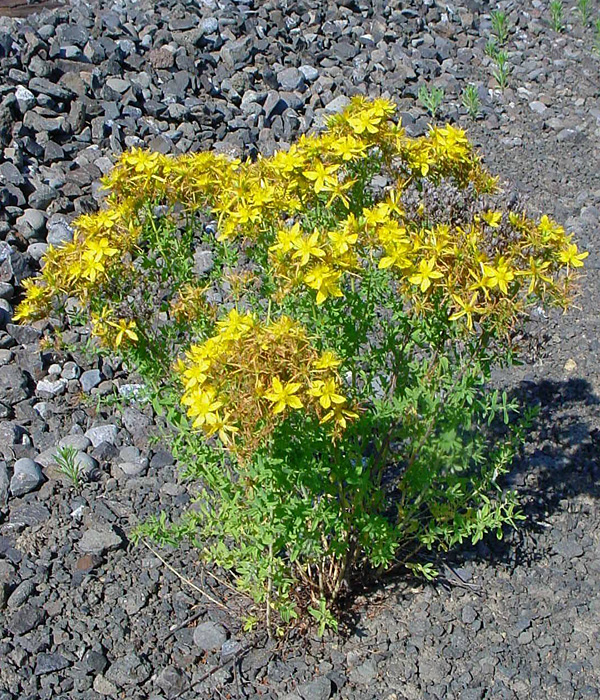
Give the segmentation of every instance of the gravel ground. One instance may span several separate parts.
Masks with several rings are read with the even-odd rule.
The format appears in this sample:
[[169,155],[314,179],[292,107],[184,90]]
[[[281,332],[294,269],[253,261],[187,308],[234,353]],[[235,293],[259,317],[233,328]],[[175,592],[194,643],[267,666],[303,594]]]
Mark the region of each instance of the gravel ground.
[[[0,526],[0,700],[254,698],[300,700],[600,698],[600,512],[598,508],[600,424],[598,227],[600,211],[600,59],[592,51],[593,29],[583,27],[575,10],[565,6],[565,32],[551,29],[547,3],[414,0],[222,2],[91,1],[36,13],[22,20],[0,18]],[[590,253],[577,305],[567,314],[535,318],[529,362],[497,377],[498,383],[540,404],[541,417],[508,481],[521,495],[528,521],[501,542],[490,539],[441,562],[444,574],[435,586],[395,579],[355,597],[341,635],[320,639],[301,633],[279,644],[241,633],[237,621],[218,605],[231,595],[187,550],[158,552],[130,545],[127,534],[140,519],[165,507],[176,511],[190,500],[167,446],[154,441],[160,427],[148,407],[135,400],[136,380],[115,360],[99,360],[85,351],[85,338],[68,330],[60,348],[38,346],[43,326],[23,327],[10,323],[19,282],[34,272],[47,245],[70,239],[72,217],[99,207],[98,181],[119,151],[137,145],[174,153],[213,147],[237,154],[268,153],[319,125],[355,94],[386,95],[396,100],[409,133],[422,134],[429,122],[415,95],[423,82],[445,88],[439,118],[464,125],[492,170],[502,175],[508,196],[521,196],[532,212],[546,211],[565,223]],[[506,91],[497,91],[485,45],[490,33],[490,9],[505,9],[512,29],[506,45],[511,73]],[[77,491],[55,471],[54,456],[60,445],[73,445],[90,481]],[[460,93],[468,82],[477,85],[483,109],[473,121],[461,106]]]

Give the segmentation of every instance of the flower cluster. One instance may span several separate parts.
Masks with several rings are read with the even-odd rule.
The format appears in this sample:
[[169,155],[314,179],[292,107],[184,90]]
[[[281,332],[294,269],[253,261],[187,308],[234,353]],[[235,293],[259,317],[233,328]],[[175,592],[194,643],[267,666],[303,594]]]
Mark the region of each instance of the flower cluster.
[[[503,207],[496,179],[485,170],[463,131],[453,126],[432,126],[426,136],[413,138],[392,118],[396,107],[389,101],[354,98],[346,110],[330,119],[323,133],[302,136],[296,144],[267,158],[242,161],[207,152],[173,157],[136,149],[123,154],[103,183],[111,192],[106,210],[76,219],[74,242],[48,250],[40,277],[25,284],[25,297],[15,317],[24,321],[47,313],[56,298],[74,297],[91,313],[94,334],[110,347],[134,346],[147,336],[141,322],[123,312],[145,270],[159,269],[148,261],[149,247],[161,242],[160,230],[149,243],[142,233],[155,205],[182,212],[193,222],[201,214],[216,222],[216,235],[208,243],[224,246],[255,265],[250,270],[223,263],[219,272],[224,301],[244,306],[250,293],[267,295],[275,317],[294,308],[285,300],[302,298],[317,306],[340,304],[371,270],[386,271],[400,307],[419,316],[440,309],[449,323],[471,334],[484,327],[506,331],[530,305],[541,301],[566,306],[570,285],[585,256],[562,227],[544,215],[539,221]],[[315,369],[308,340],[293,321],[263,321],[259,316],[231,316],[226,327],[189,350],[184,371],[184,401],[196,425],[228,442],[243,430],[248,440],[257,424],[272,425],[273,417],[312,405],[321,421],[332,413],[318,394],[319,388],[343,396],[336,376],[323,377],[321,386],[310,373]],[[193,278],[186,272],[180,285],[162,284],[160,314],[175,323],[206,319],[205,328],[214,328],[215,309],[203,299],[210,280]],[[441,220],[426,192],[431,187],[449,187],[464,194],[468,204],[460,213]],[[344,425],[346,402],[335,403],[337,425]],[[201,368],[205,379],[194,385],[192,375]],[[275,333],[280,333],[281,354],[274,351]],[[145,306],[154,299],[145,285]]]
[[183,385],[182,401],[195,428],[203,430],[207,436],[218,435],[222,443],[242,455],[251,453],[283,418],[300,409],[311,411],[322,424],[330,423],[334,435],[345,429],[347,420],[357,417],[343,393],[337,369],[342,362],[331,350],[319,353],[311,343],[303,327],[287,316],[282,316],[274,321],[261,322],[251,313],[240,313],[235,307],[217,323],[217,332],[202,343],[192,345],[175,367]]

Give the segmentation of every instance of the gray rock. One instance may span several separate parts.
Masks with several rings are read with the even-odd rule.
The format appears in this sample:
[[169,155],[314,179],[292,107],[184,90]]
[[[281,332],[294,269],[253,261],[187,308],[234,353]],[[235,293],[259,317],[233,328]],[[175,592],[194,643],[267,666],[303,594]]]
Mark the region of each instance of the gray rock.
[[81,666],[86,673],[100,674],[104,672],[108,665],[108,660],[104,654],[90,648],[84,655],[81,661]]
[[13,364],[0,367],[0,401],[9,405],[13,405],[28,398],[29,394],[28,387],[28,380],[23,371]]
[[368,659],[361,664],[350,671],[349,676],[351,682],[365,685],[373,682],[378,677],[378,671],[376,663],[373,659]]
[[23,86],[19,85],[16,89],[15,94],[17,100],[18,108],[23,115],[34,107],[36,103],[36,99],[34,95],[30,90]]
[[134,477],[138,476],[142,474],[147,470],[147,466],[139,463],[131,462],[121,462],[116,467],[116,473],[113,475],[117,476],[124,475],[128,477]]
[[24,434],[24,430],[22,426],[13,422],[5,421],[4,422],[0,421],[0,445],[16,445]]
[[167,666],[157,676],[155,683],[166,695],[168,699],[175,698],[182,694],[187,688],[189,684],[188,678],[184,672],[175,666]]
[[99,369],[92,369],[86,371],[82,373],[79,379],[81,385],[84,392],[88,393],[99,384],[102,380],[102,375]]
[[29,605],[25,605],[17,610],[8,621],[7,628],[14,635],[22,635],[27,633],[39,626],[45,620],[45,614],[42,609]]
[[124,398],[131,399],[138,398],[142,393],[144,388],[143,384],[129,383],[118,386],[118,394]]
[[131,83],[127,80],[119,78],[114,77],[106,79],[106,85],[110,88],[116,92],[120,94],[124,94],[131,87]]
[[342,95],[335,98],[325,106],[325,112],[332,114],[338,113],[343,111],[350,103],[350,99],[347,97]]
[[299,69],[292,67],[281,70],[277,74],[277,80],[280,88],[285,91],[293,92],[303,87],[304,83],[304,75]]
[[100,674],[95,677],[93,683],[93,690],[100,695],[105,696],[116,698],[119,694],[119,690],[117,686],[109,680],[104,676],[104,675]]
[[194,274],[201,276],[209,273],[214,267],[214,256],[211,250],[198,250],[194,252],[193,259],[194,260],[193,269]]
[[27,458],[22,458],[15,461],[13,477],[10,482],[10,491],[13,496],[19,497],[34,490],[40,486],[44,479],[43,474],[39,465],[31,459]]
[[123,425],[133,437],[135,444],[145,448],[148,443],[149,433],[148,429],[151,423],[151,419],[145,414],[133,407],[128,407],[123,410],[122,415]]
[[25,345],[30,345],[36,342],[40,339],[42,334],[39,329],[29,325],[26,325],[7,323],[6,328],[7,332],[20,344]]
[[203,651],[208,652],[216,651],[220,649],[227,639],[227,630],[221,625],[212,621],[208,621],[199,624],[195,629],[193,636],[194,644]]
[[52,218],[47,223],[47,243],[54,246],[58,246],[72,241],[74,233],[73,229],[65,220]]
[[64,669],[71,665],[69,661],[60,654],[55,652],[56,653],[41,653],[37,655],[34,673],[36,676],[43,675]]
[[117,426],[113,424],[105,424],[107,425],[98,426],[91,428],[84,435],[89,439],[94,447],[98,447],[102,442],[106,442],[112,445],[116,443],[118,432]]
[[43,211],[36,209],[28,209],[16,220],[16,229],[26,240],[30,240],[32,238],[41,236],[45,230],[46,224],[46,217]]
[[43,242],[37,242],[29,245],[27,249],[27,253],[38,263],[46,253],[48,249],[48,244]]
[[537,101],[533,101],[529,103],[529,105],[530,109],[534,112],[541,115],[543,114],[547,111],[548,107],[544,104],[541,102]]
[[59,444],[58,442],[59,447],[71,447],[79,451],[85,452],[91,445],[91,440],[87,437],[83,435],[75,434],[71,434],[73,435],[68,435],[60,439]]
[[14,610],[20,607],[27,601],[36,588],[34,582],[28,579],[29,580],[22,581],[15,589],[7,600],[7,607]]
[[214,33],[218,31],[218,20],[214,17],[205,17],[200,20],[198,27],[204,35],[209,35]]
[[89,529],[84,532],[82,537],[78,543],[79,550],[85,554],[89,554],[101,556],[107,552],[116,550],[123,545],[123,539],[111,526],[101,527],[100,526],[96,529]]
[[45,211],[52,202],[58,197],[58,193],[54,188],[44,184],[39,184],[29,197],[28,202],[29,206],[36,210],[41,210]]
[[308,65],[303,65],[299,67],[299,71],[303,74],[304,77],[307,82],[312,82],[316,80],[319,76],[319,71],[315,67]]
[[24,178],[20,171],[14,164],[9,161],[6,161],[0,165],[0,182],[6,183],[18,186],[24,185]]
[[107,679],[120,687],[132,686],[137,687],[144,683],[151,675],[151,666],[134,653],[130,653],[114,662],[109,668],[105,674]]
[[46,394],[53,397],[58,396],[64,393],[68,383],[66,379],[62,378],[53,379],[46,378],[37,382],[36,387],[36,391],[41,394]]
[[73,380],[79,378],[81,371],[79,366],[75,362],[71,361],[67,361],[64,365],[61,372],[61,377],[67,380]]
[[331,680],[325,676],[321,676],[308,683],[299,686],[296,690],[303,700],[329,700],[333,689]]
[[4,510],[8,502],[9,482],[7,467],[6,462],[0,460],[0,513]]

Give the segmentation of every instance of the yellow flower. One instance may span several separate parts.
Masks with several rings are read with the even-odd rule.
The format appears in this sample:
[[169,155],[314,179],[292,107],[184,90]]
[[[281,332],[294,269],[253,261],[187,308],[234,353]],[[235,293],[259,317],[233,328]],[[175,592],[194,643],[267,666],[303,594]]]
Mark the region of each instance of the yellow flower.
[[473,314],[477,313],[477,314],[481,315],[485,313],[485,309],[477,306],[478,293],[476,291],[468,302],[456,295],[452,295],[455,302],[459,307],[459,310],[450,316],[448,320],[455,321],[465,316],[467,320],[467,326],[469,330],[473,330]]
[[255,320],[252,314],[247,314],[241,315],[236,308],[232,308],[227,317],[217,322],[221,334],[225,340],[238,340],[254,326]]
[[422,292],[426,292],[432,284],[431,279],[439,279],[444,276],[441,272],[434,269],[436,264],[435,257],[428,260],[421,260],[417,273],[409,277],[409,281],[413,284],[420,286]]
[[329,409],[333,404],[340,405],[346,402],[345,397],[337,393],[338,389],[334,378],[328,378],[330,379],[316,381],[309,391],[310,395],[318,399],[321,406],[326,409]]
[[527,293],[532,294],[539,282],[546,284],[551,284],[552,280],[545,274],[550,266],[550,261],[539,262],[532,256],[529,257],[529,268],[525,270],[516,272],[515,274],[523,276],[523,275],[531,277]]
[[372,134],[377,134],[382,117],[377,111],[372,109],[365,109],[348,118],[348,122],[355,133],[360,135],[365,132]]
[[319,232],[315,229],[313,233],[308,237],[299,237],[293,244],[297,251],[293,255],[293,259],[299,259],[299,263],[301,267],[307,265],[311,257],[324,258],[326,254],[324,250],[319,245]]
[[350,232],[345,228],[340,230],[336,230],[328,232],[328,236],[332,244],[332,248],[337,255],[342,255],[346,253],[352,245],[356,244],[358,237],[358,233]]
[[348,135],[335,140],[330,147],[334,154],[341,158],[344,161],[350,161],[363,154],[366,149],[366,145],[360,140],[351,135]]
[[559,253],[559,259],[568,267],[578,268],[583,267],[583,260],[588,257],[589,253],[588,251],[582,253],[578,253],[577,245],[569,243],[566,248]]
[[222,415],[217,411],[214,423],[207,425],[206,436],[210,437],[215,434],[217,434],[222,443],[226,446],[232,445],[234,435],[239,432],[239,428],[230,423],[230,413],[226,412]]
[[136,326],[135,322],[131,320],[119,319],[118,323],[110,323],[117,331],[114,341],[114,345],[117,349],[124,341],[128,342],[130,341],[137,342],[138,340],[138,336],[136,332]]
[[316,194],[326,190],[336,184],[337,178],[332,175],[341,167],[337,164],[331,165],[326,165],[322,162],[318,160],[313,164],[313,169],[302,171],[305,178],[313,182],[313,187]]
[[279,252],[283,254],[288,253],[294,246],[295,248],[301,237],[300,224],[296,223],[289,229],[280,229],[277,233],[277,243],[270,246],[269,251],[272,252]]
[[316,303],[320,304],[330,297],[341,297],[343,295],[337,284],[342,274],[327,265],[323,264],[314,267],[304,278],[305,283],[311,288],[317,291]]
[[495,268],[487,265],[483,265],[483,272],[487,279],[487,285],[491,290],[497,286],[504,294],[508,294],[508,286],[514,279],[515,275],[506,262],[502,256],[498,262]]
[[335,353],[331,351],[326,351],[321,354],[321,356],[315,361],[314,365],[315,369],[320,370],[324,370],[335,369],[341,364],[341,360],[337,357]]
[[481,217],[490,227],[494,228],[498,228],[501,222],[502,218],[502,212],[497,212],[489,210],[482,213]]
[[302,384],[295,382],[289,382],[284,386],[278,377],[273,377],[272,382],[271,389],[264,394],[265,398],[274,404],[272,411],[274,415],[281,413],[288,407],[295,409],[299,409],[303,407],[302,401],[296,395]]
[[212,387],[206,387],[202,389],[196,389],[184,395],[181,402],[188,407],[188,415],[194,418],[193,427],[195,428],[214,425],[217,421],[217,410],[223,406],[222,401],[218,400],[216,396],[216,390]]
[[321,419],[320,423],[324,424],[333,420],[338,427],[342,429],[346,429],[348,419],[354,419],[358,418],[358,414],[350,410],[343,405],[336,405]]

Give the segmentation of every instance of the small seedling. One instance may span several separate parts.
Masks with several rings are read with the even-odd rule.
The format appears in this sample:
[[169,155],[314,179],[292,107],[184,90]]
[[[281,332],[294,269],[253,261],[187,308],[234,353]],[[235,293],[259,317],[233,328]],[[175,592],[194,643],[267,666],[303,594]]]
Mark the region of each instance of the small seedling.
[[491,19],[492,31],[498,42],[501,46],[505,44],[508,38],[509,28],[508,18],[505,12],[498,10],[491,13]]
[[581,19],[583,26],[586,27],[589,25],[591,12],[591,5],[590,0],[578,0],[577,6]]
[[55,456],[58,471],[69,479],[75,488],[79,488],[81,484],[83,473],[81,462],[77,458],[78,451],[72,445],[59,448]]
[[562,0],[551,0],[549,7],[550,15],[550,20],[552,28],[557,32],[562,32],[564,25],[564,11],[563,4]]
[[486,42],[485,51],[486,55],[490,57],[491,59],[495,60],[499,51],[499,48],[496,39],[492,37]]
[[439,87],[433,86],[429,89],[424,83],[419,89],[418,94],[418,98],[421,103],[434,119],[444,97],[444,89]]
[[496,66],[493,71],[493,75],[498,84],[499,88],[503,91],[507,86],[510,73],[510,67],[508,63],[508,54],[504,51],[499,51],[496,57]]
[[479,114],[481,106],[481,103],[476,85],[470,84],[463,89],[462,98],[462,105],[467,111],[471,118],[476,119]]

